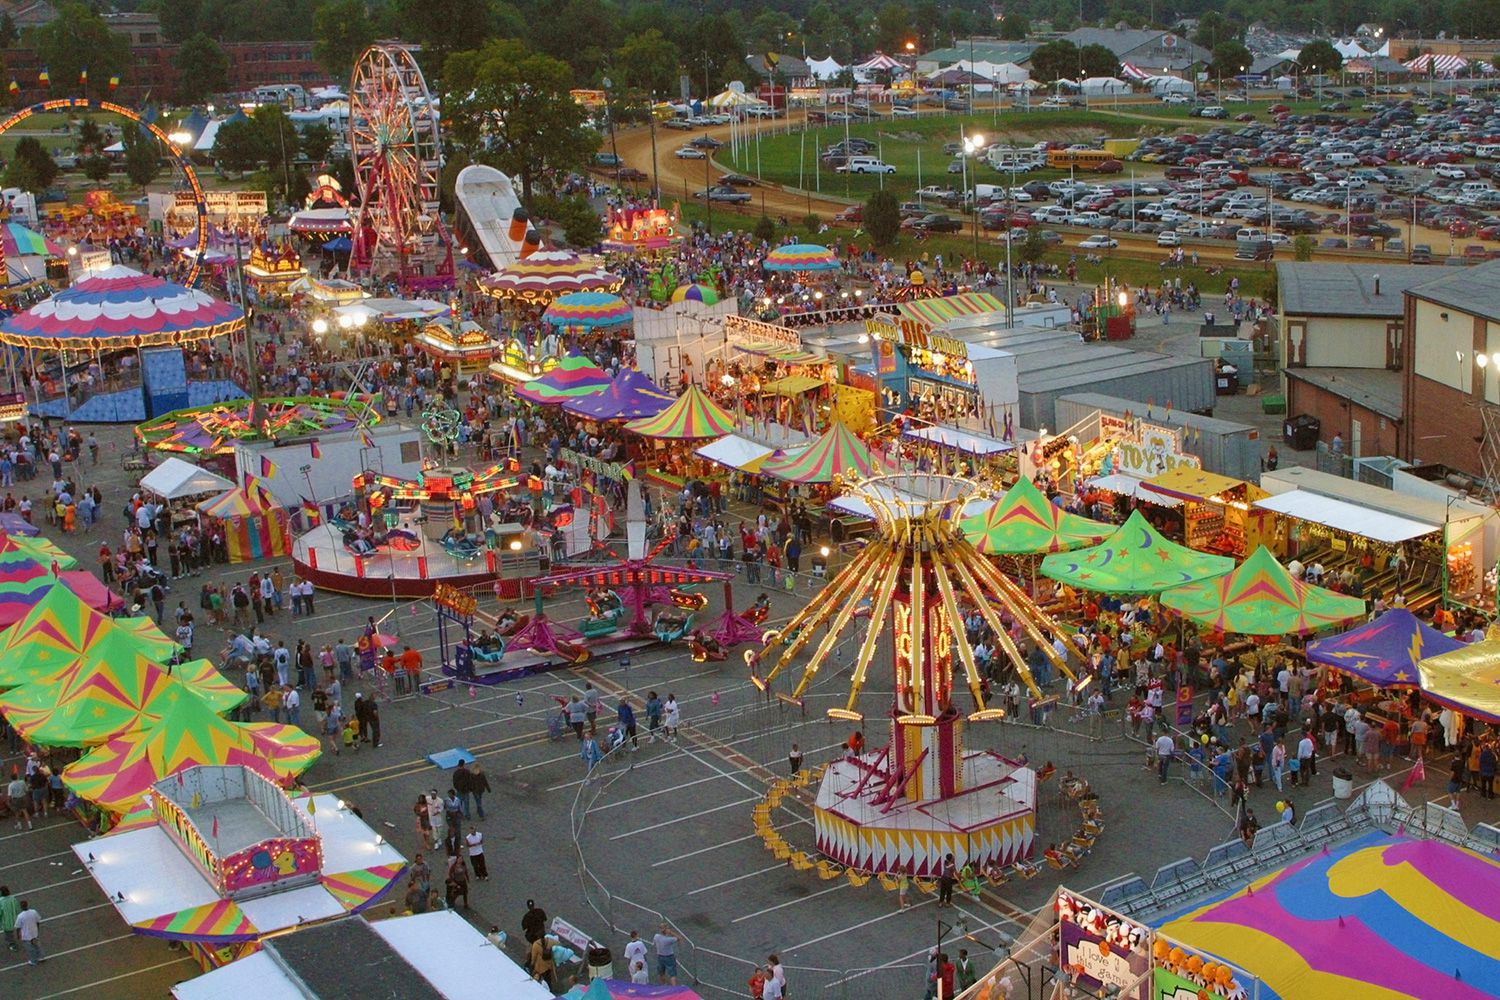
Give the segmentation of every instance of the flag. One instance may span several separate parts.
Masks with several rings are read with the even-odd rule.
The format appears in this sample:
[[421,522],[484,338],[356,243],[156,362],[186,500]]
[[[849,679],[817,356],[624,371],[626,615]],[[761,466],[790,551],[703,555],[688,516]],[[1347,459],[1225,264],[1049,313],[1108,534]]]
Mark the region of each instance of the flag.
[[88,80],[88,70],[86,66],[81,68],[79,78],[79,85],[86,88]]
[[1425,780],[1425,769],[1423,757],[1419,756],[1414,767],[1401,787],[1401,791],[1405,792],[1418,782]]
[[118,87],[120,82],[120,77],[117,75],[112,75],[109,79],[108,87],[111,92],[115,91]]
[[262,508],[269,510],[275,505],[270,495],[263,487],[256,486],[256,497]]
[[249,472],[247,471],[242,474],[242,487],[244,491],[248,493],[253,487],[256,478]]
[[217,840],[219,833],[219,825],[217,815],[215,814],[212,821],[212,837]]
[[14,97],[19,95],[20,91],[20,87],[17,81],[12,79],[9,84],[9,92]]
[[40,71],[38,77],[38,81],[41,86],[45,88],[50,86],[50,75],[46,66],[44,66]]
[[312,815],[316,813],[315,799],[310,795],[307,800],[307,810],[310,815]]
[[301,501],[301,508],[308,528],[314,527],[321,523],[321,511],[317,504],[302,496]]
[[275,477],[277,473],[277,467],[264,453],[260,458],[261,477],[267,479]]
[[372,448],[376,447],[374,440],[368,433],[362,425],[358,430],[360,440],[363,447],[368,448]]
[[313,440],[310,444],[311,457],[315,460],[322,459],[322,452],[319,443]]

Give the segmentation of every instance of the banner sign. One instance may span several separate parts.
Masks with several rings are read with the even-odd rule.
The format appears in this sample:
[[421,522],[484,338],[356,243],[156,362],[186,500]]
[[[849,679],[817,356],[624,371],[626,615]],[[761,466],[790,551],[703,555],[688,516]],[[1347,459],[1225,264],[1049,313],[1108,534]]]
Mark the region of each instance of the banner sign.
[[601,478],[624,484],[634,478],[633,463],[624,464],[604,461],[569,449],[561,449],[560,458],[564,463],[574,466],[583,471],[588,471]]
[[724,322],[724,328],[727,340],[731,345],[738,346],[768,343],[782,345],[793,350],[802,350],[802,339],[798,331],[789,327],[759,321],[739,316],[726,316]]

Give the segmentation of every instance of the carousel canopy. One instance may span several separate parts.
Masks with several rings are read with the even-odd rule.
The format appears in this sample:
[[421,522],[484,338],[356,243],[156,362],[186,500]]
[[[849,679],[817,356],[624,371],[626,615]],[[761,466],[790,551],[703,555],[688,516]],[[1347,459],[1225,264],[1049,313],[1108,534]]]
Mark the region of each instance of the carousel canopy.
[[335,307],[333,311],[339,317],[348,317],[355,322],[375,321],[382,322],[422,322],[448,315],[451,310],[447,303],[426,299],[415,299],[371,298]]
[[318,738],[296,726],[265,722],[244,724],[225,721],[199,697],[177,699],[154,723],[99,746],[65,769],[64,780],[80,797],[112,813],[122,814],[134,807],[154,783],[195,765],[244,766],[275,782],[297,775],[316,761],[321,752]]
[[1306,634],[1344,624],[1367,613],[1364,599],[1350,597],[1294,579],[1269,550],[1262,546],[1229,574],[1177,587],[1160,593],[1161,603],[1194,620],[1229,633],[1260,636]]
[[808,484],[832,482],[836,477],[850,476],[867,477],[883,472],[862,441],[841,422],[835,420],[824,433],[806,448],[793,455],[778,460],[765,462],[761,467],[762,473],[793,482]]
[[717,290],[712,286],[699,283],[681,285],[671,294],[671,302],[676,303],[687,301],[698,302],[707,305],[712,305],[720,302],[720,296]]
[[325,207],[304,210],[296,212],[291,216],[288,227],[291,231],[303,234],[349,233],[352,229],[349,210],[342,207]]
[[603,391],[586,397],[571,399],[562,404],[564,411],[579,417],[601,421],[630,420],[656,416],[675,402],[676,398],[658,387],[646,375],[635,369],[623,369]]
[[1023,477],[986,511],[976,516],[964,519],[960,525],[968,539],[980,553],[1017,555],[1060,552],[1099,543],[1111,533],[1112,527],[1065,511],[1051,502],[1029,478]]
[[840,265],[837,257],[829,248],[811,244],[791,244],[773,249],[763,260],[763,267],[769,271],[780,271],[801,272],[837,270]]
[[1167,541],[1156,531],[1138,510],[1105,541],[1097,546],[1069,552],[1046,555],[1041,565],[1042,572],[1049,577],[1082,589],[1111,594],[1149,594],[1223,575],[1234,569],[1234,561],[1229,557],[1207,554]]
[[603,391],[612,383],[607,373],[593,365],[586,357],[577,354],[564,357],[555,368],[533,381],[516,388],[514,392],[517,396],[541,404],[560,403],[567,399],[593,395]]
[[95,273],[0,324],[0,343],[27,348],[97,349],[180,345],[226,334],[244,327],[243,311],[195,289],[191,289],[120,266],[113,266]]
[[604,270],[597,265],[582,260],[570,251],[547,250],[536,252],[477,282],[481,289],[494,297],[535,303],[550,302],[561,294],[584,291],[616,291],[623,283],[623,279]]
[[1484,639],[1448,652],[1421,659],[1418,664],[1421,689],[1434,701],[1493,724],[1500,724],[1500,627],[1491,625]]
[[213,712],[229,711],[248,696],[220,674],[208,660],[190,661],[168,669],[138,654],[106,659],[89,658],[75,662],[54,680],[29,683],[0,695],[0,711],[27,740],[45,746],[93,746],[160,719],[178,701],[189,697],[203,700]]
[[1309,661],[1329,666],[1361,678],[1379,687],[1416,687],[1419,683],[1418,662],[1425,658],[1437,656],[1463,648],[1464,644],[1424,623],[1405,608],[1389,610],[1376,619],[1340,635],[1314,641],[1307,646],[1306,656]]
[[626,424],[626,429],[646,437],[657,439],[696,440],[720,437],[735,430],[735,419],[696,385],[689,385],[687,391],[670,406],[655,417],[639,419]]
[[617,326],[629,323],[633,315],[631,307],[622,297],[608,292],[584,291],[570,293],[559,296],[545,310],[542,317],[543,321],[553,326],[590,329]]
[[5,257],[32,256],[61,256],[64,252],[62,247],[23,225],[15,222],[7,222],[0,226],[0,243]]
[[176,643],[161,633],[149,619],[125,619],[121,621],[144,621],[151,631],[137,634],[120,626],[115,619],[94,609],[63,584],[53,584],[20,620],[0,633],[0,689],[54,678],[82,658],[93,659],[142,655],[155,662],[166,663],[178,650]]

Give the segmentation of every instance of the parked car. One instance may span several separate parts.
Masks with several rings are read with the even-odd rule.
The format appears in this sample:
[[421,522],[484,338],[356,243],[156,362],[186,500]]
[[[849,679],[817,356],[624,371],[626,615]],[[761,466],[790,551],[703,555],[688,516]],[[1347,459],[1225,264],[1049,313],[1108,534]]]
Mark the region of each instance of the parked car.
[[865,174],[896,174],[896,166],[888,164],[877,158],[865,156],[852,156],[844,163],[836,168],[837,172]]
[[910,220],[911,228],[917,229],[929,232],[950,233],[956,233],[961,231],[964,225],[962,221],[944,214],[930,214],[925,216]]
[[696,193],[695,197],[715,202],[723,202],[740,204],[750,202],[753,196],[748,192],[742,191],[728,185],[717,185]]
[[625,166],[615,171],[615,176],[617,180],[624,181],[643,181],[648,179],[648,175],[644,172],[636,168]]
[[678,159],[706,159],[707,153],[702,149],[690,145],[678,148],[674,154]]
[[1112,249],[1118,247],[1118,241],[1106,234],[1093,234],[1080,241],[1078,245],[1081,249]]
[[834,216],[834,222],[858,223],[862,221],[862,212],[863,206],[859,204],[855,204],[846,207],[837,212]]
[[726,174],[719,178],[719,184],[724,185],[729,185],[737,187],[752,187],[757,185],[756,180],[747,176],[735,173]]
[[1172,230],[1164,230],[1158,234],[1156,242],[1158,247],[1177,247],[1181,245],[1182,241],[1178,233]]
[[702,149],[717,149],[725,145],[722,141],[707,135],[703,135],[695,138],[689,142],[690,146]]

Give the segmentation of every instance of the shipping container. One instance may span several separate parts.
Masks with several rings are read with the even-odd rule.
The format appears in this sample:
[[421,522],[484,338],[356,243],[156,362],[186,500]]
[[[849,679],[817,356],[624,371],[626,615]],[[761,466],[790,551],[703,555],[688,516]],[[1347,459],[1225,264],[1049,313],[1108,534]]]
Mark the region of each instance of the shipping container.
[[1144,402],[1098,393],[1077,393],[1058,397],[1054,409],[1054,429],[1068,428],[1098,412],[1123,419],[1127,412],[1149,423],[1182,430],[1182,451],[1199,457],[1207,471],[1253,483],[1259,481],[1262,448],[1258,428],[1212,417],[1173,409],[1169,416],[1160,405],[1148,407]]

